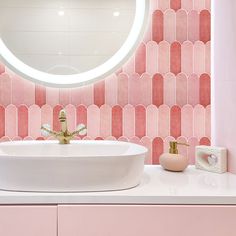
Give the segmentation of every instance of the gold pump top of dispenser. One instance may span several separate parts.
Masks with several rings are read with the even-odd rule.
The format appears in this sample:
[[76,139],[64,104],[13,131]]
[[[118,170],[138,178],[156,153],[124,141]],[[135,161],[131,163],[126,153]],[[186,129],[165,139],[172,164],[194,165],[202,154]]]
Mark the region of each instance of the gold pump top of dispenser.
[[170,141],[169,146],[170,144],[169,153],[172,154],[178,154],[178,147],[177,149],[178,145],[190,146],[188,144],[184,143],[180,143],[176,141]]

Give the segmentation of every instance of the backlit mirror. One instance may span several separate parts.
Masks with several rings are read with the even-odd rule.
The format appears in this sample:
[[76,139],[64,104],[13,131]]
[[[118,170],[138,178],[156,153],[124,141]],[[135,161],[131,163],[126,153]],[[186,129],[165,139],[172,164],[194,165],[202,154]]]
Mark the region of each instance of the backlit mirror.
[[59,87],[70,87],[81,86],[103,78],[113,73],[127,61],[134,52],[140,41],[143,36],[148,17],[149,5],[148,0],[33,0],[0,0],[0,49],[1,59],[6,65],[24,78],[50,86]]

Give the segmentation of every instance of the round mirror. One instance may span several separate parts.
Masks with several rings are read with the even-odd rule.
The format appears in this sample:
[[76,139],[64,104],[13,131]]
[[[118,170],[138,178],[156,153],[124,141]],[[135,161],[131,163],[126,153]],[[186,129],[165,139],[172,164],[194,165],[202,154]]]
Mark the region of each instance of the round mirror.
[[149,0],[58,0],[6,0],[0,2],[0,53],[2,61],[11,69],[23,77],[49,86],[60,87],[72,87],[85,85],[99,79],[103,78],[119,69],[131,56],[138,45],[143,35],[147,21],[149,8]]

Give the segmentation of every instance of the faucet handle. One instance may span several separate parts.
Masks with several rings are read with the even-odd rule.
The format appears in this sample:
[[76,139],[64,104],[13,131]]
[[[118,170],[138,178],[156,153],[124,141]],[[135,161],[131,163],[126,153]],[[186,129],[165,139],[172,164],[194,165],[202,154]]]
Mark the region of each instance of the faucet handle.
[[51,126],[48,124],[43,124],[41,128],[41,134],[44,136],[50,136]]
[[79,135],[83,135],[82,136],[87,134],[87,129],[85,125],[84,124],[80,124],[77,126],[77,130],[76,133],[78,133]]

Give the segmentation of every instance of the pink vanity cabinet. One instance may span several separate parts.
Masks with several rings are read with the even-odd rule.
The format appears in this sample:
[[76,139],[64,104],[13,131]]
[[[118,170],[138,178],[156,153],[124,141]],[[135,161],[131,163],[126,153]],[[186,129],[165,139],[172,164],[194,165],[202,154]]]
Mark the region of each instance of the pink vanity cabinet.
[[57,236],[57,206],[17,206],[11,205],[13,206],[0,206],[0,236]]
[[236,236],[236,231],[235,227],[236,221],[236,206],[180,205],[81,205],[35,206],[3,206],[0,206],[0,236],[160,236]]
[[236,206],[217,206],[165,205],[62,205],[58,207],[58,236],[176,236],[236,236]]

